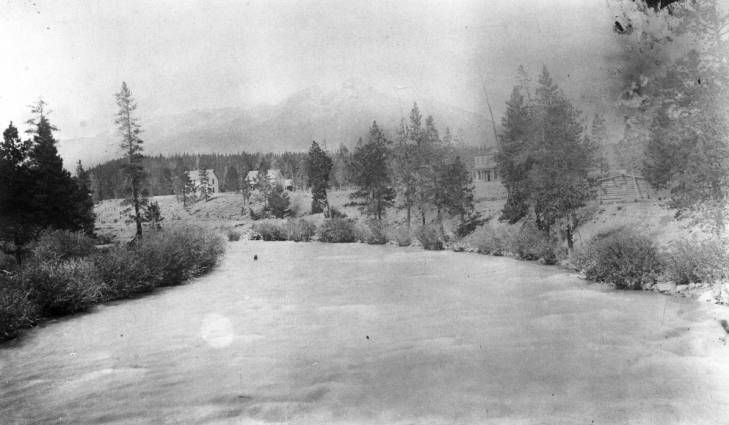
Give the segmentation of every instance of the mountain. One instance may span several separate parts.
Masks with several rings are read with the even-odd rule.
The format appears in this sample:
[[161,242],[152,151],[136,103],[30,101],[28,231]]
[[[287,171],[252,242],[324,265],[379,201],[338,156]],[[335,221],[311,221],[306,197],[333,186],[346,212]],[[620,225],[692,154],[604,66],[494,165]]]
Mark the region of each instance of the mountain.
[[[302,151],[308,149],[312,140],[326,143],[331,149],[342,143],[352,148],[359,137],[365,137],[373,119],[393,137],[402,117],[408,117],[413,101],[403,101],[378,91],[362,81],[351,80],[334,89],[326,90],[319,87],[311,87],[293,94],[277,105],[249,109],[233,108],[194,110],[178,114],[147,118],[141,117],[144,130],[145,151],[147,155],[183,153],[231,153],[243,151]],[[423,116],[432,115],[442,136],[447,126],[467,144],[495,146],[491,122],[485,116],[427,98],[416,100]],[[68,165],[79,159],[90,165],[119,157],[118,136],[110,132],[95,137],[62,141],[58,149]]]

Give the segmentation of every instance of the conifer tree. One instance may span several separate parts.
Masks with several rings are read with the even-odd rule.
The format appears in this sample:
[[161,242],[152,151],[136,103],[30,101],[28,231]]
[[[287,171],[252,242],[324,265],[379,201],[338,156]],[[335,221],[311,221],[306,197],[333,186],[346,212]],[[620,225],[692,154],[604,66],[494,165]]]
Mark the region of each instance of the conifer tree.
[[506,113],[502,120],[503,132],[500,138],[496,157],[499,173],[502,179],[502,183],[507,191],[507,199],[500,218],[514,224],[526,215],[528,210],[527,201],[527,184],[528,172],[532,162],[528,149],[529,141],[530,121],[528,107],[519,89],[515,87],[507,104]]
[[375,121],[373,122],[369,132],[367,143],[359,142],[352,157],[352,180],[357,189],[350,195],[351,205],[359,206],[364,213],[377,219],[381,220],[387,208],[393,205],[396,193],[392,186],[390,174],[388,169],[389,151],[389,142]]
[[229,166],[225,175],[225,190],[227,191],[238,192],[240,189],[240,179],[237,167],[233,166]]
[[502,212],[502,218],[514,223],[531,212],[538,228],[547,233],[558,223],[571,250],[574,230],[578,224],[576,211],[583,206],[593,194],[588,172],[594,164],[595,146],[590,138],[584,136],[584,129],[580,123],[580,112],[567,100],[544,67],[539,79],[534,98],[529,102],[525,101],[521,88],[517,86],[512,93],[503,122],[504,132],[501,138],[497,160],[508,195],[507,202]]
[[131,217],[136,224],[136,238],[142,238],[143,210],[147,202],[144,185],[146,180],[146,173],[142,163],[143,155],[143,142],[139,136],[142,130],[138,119],[134,115],[137,105],[127,84],[123,82],[120,91],[115,95],[118,108],[117,116],[115,123],[122,138],[121,149],[126,161],[123,169],[127,184],[127,200],[133,208],[133,213]]
[[32,112],[35,116],[29,122],[33,128],[33,143],[28,155],[30,176],[33,183],[26,188],[32,195],[31,207],[28,213],[32,217],[35,224],[43,228],[48,227],[57,229],[80,230],[92,233],[94,224],[93,203],[87,186],[81,189],[71,176],[69,172],[63,168],[63,162],[56,148],[56,142],[53,133],[56,129],[50,122],[47,116],[48,112],[45,108],[46,104],[41,101],[32,107]]
[[30,141],[21,141],[16,127],[10,122],[9,126],[3,133],[3,139],[0,145],[0,250],[15,257],[17,263],[20,265],[25,246],[34,236],[37,226],[33,223],[29,214],[32,207],[32,195],[28,188],[32,182],[27,162],[27,158],[30,147]]
[[327,196],[327,190],[329,186],[329,177],[333,164],[332,160],[326,152],[313,140],[308,156],[307,169],[308,180],[312,193],[312,200],[311,209],[312,213],[326,212],[329,216],[329,206]]

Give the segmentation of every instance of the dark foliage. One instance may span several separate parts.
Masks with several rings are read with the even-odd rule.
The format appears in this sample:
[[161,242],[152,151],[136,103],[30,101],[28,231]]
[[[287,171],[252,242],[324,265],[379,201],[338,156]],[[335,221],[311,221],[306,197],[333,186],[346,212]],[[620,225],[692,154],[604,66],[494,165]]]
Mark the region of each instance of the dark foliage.
[[386,209],[394,204],[396,192],[392,184],[388,167],[389,157],[389,142],[374,121],[370,129],[367,143],[358,143],[352,158],[352,183],[358,188],[350,195],[351,205],[359,206],[360,210],[367,215],[381,220]]
[[326,192],[329,187],[329,176],[333,166],[332,158],[314,141],[309,151],[307,165],[307,174],[308,184],[310,185],[312,194],[312,201],[311,212],[314,214],[327,211],[329,206]]
[[415,235],[422,245],[425,250],[440,250],[444,249],[445,237],[438,226],[427,225],[418,227],[415,232]]
[[621,227],[595,236],[587,244],[583,252],[578,255],[577,262],[579,267],[584,271],[587,278],[595,281],[611,283],[620,289],[640,289],[655,283],[656,279],[662,270],[662,266],[656,246],[651,239],[627,228]]
[[325,220],[318,230],[319,240],[322,242],[336,243],[355,242],[357,239],[356,223],[351,219],[335,218]]

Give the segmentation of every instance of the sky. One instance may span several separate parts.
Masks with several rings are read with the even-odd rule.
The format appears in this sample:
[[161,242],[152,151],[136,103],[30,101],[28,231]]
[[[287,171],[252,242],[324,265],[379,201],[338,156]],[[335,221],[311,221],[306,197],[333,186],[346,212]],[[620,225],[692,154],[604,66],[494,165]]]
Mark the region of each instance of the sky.
[[619,48],[614,38],[609,0],[359,1],[312,0],[188,1],[77,0],[57,1],[0,0],[0,120],[21,122],[28,118],[27,106],[42,96],[53,111],[51,119],[59,128],[58,139],[94,136],[113,128],[114,96],[125,80],[137,99],[141,118],[200,109],[224,107],[248,107],[279,102],[295,92],[313,85],[331,87],[353,78],[364,80],[378,89],[402,98],[432,97],[461,108],[486,114],[485,92],[491,101],[498,119],[515,81],[516,69],[521,63],[536,76],[544,63],[568,95],[592,109],[611,100],[604,83],[611,70],[605,58]]

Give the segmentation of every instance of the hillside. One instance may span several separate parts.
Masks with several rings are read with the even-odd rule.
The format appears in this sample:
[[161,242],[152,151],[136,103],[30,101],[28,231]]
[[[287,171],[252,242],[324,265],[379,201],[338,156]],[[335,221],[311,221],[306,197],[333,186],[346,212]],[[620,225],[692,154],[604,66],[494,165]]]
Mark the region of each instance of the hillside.
[[[414,100],[418,103],[423,116],[432,115],[442,134],[447,126],[468,145],[495,145],[491,123],[485,116],[458,108],[432,99],[401,99],[382,93],[360,80],[351,80],[334,89],[327,90],[316,86],[297,92],[275,106],[263,106],[251,109],[231,108],[190,111],[178,114],[154,117],[140,117],[144,130],[143,137],[147,154],[212,153],[303,151],[309,146],[312,140],[325,141],[331,148],[343,143],[351,147],[365,134],[374,119],[393,137],[402,117],[407,117]],[[111,131],[92,138],[66,140],[59,143],[58,148],[66,163],[73,164],[79,159],[90,165],[118,157],[118,137]]]

